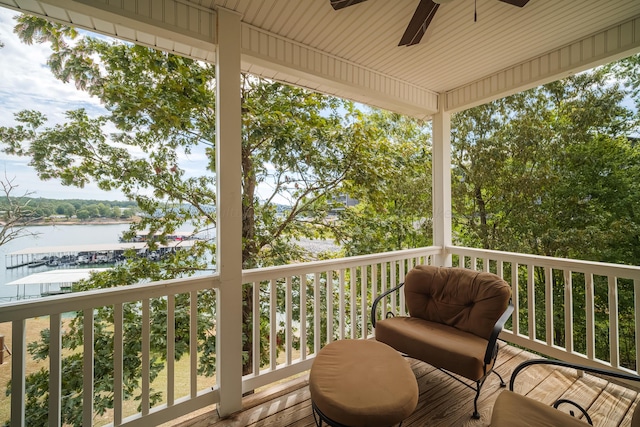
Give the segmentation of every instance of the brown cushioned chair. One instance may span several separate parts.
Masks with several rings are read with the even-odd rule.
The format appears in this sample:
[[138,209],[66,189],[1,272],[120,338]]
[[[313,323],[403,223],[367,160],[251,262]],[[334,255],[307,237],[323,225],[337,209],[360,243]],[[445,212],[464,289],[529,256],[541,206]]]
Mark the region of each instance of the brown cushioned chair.
[[[510,285],[495,274],[460,268],[449,268],[421,265],[414,268],[406,275],[405,282],[381,295],[374,301],[371,316],[376,339],[413,358],[424,361],[450,375],[475,391],[473,418],[479,418],[477,403],[482,386],[488,375],[492,372],[498,351],[497,337],[514,309],[510,303],[511,291]],[[378,306],[384,297],[403,288],[409,316],[388,317],[392,314],[387,312],[387,318],[376,321]],[[461,380],[452,373],[474,381],[473,385]],[[498,373],[502,387],[506,385]]]
[[[524,369],[533,365],[552,365],[571,368],[598,375],[633,381],[640,382],[640,376],[630,375],[608,370],[569,363],[561,361],[542,359],[534,359],[522,363],[516,367],[512,374],[509,389],[502,392],[495,401],[490,426],[495,427],[549,427],[553,426],[572,427],[582,427],[588,424],[593,425],[591,418],[583,407],[568,399],[559,399],[552,405],[547,405],[522,395],[513,392],[516,376]],[[571,405],[583,415],[586,422],[557,409],[560,404]],[[631,427],[640,427],[640,405],[636,405],[631,422]]]

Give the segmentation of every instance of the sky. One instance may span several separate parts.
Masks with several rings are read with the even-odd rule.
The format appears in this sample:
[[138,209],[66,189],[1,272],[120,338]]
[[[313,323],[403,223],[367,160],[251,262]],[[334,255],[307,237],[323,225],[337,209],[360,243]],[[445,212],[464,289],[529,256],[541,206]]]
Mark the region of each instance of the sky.
[[[8,9],[0,7],[0,41],[5,45],[0,50],[0,126],[12,126],[16,124],[14,113],[26,109],[36,109],[45,114],[49,120],[47,126],[64,123],[64,111],[80,108],[84,108],[90,116],[106,113],[98,99],[76,89],[73,83],[63,83],[54,78],[46,63],[49,52],[48,45],[24,45],[13,32],[15,22],[13,18],[17,13]],[[68,199],[125,200],[123,193],[113,191],[107,192],[101,190],[92,183],[81,189],[74,187],[63,186],[56,180],[41,181],[32,167],[29,166],[29,159],[0,153],[0,179],[5,178],[13,181],[16,186],[13,196],[21,196],[29,191],[31,197]],[[205,168],[207,160],[203,151],[196,150],[189,155],[182,155],[180,167],[184,169],[186,176],[200,175]]]

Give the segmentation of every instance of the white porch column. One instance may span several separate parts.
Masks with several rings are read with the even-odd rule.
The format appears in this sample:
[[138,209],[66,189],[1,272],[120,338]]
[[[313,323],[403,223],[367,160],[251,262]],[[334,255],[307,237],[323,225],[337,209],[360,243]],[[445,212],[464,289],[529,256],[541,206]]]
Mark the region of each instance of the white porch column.
[[[451,188],[451,114],[444,110],[444,102],[445,98],[444,94],[439,94],[439,112],[432,117],[432,175],[433,235],[434,245],[444,248],[452,244],[452,227]],[[434,259],[435,265],[442,266],[451,266],[452,261],[450,255],[445,256],[443,252]]]
[[217,344],[217,379],[220,389],[220,402],[217,410],[222,417],[242,409],[242,389],[242,246],[241,171],[241,137],[240,62],[240,15],[219,7],[217,12],[218,20],[218,45],[216,61],[216,163],[217,189],[217,268],[221,283],[217,298],[218,321],[216,326]]

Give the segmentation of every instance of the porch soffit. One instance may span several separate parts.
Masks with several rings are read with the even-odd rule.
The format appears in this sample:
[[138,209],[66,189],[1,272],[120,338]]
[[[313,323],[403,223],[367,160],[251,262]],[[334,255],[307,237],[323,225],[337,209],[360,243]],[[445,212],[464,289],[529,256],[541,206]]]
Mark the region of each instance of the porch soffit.
[[441,6],[420,43],[410,47],[397,47],[398,42],[419,0],[369,0],[335,12],[326,0],[0,0],[0,5],[130,41],[210,62],[215,59],[217,15],[215,11],[219,6],[242,15],[242,69],[256,74],[420,118],[427,118],[437,111],[439,94],[444,95],[444,109],[458,111],[601,64],[640,52],[640,0],[531,0],[523,9],[495,0],[477,0],[477,19],[474,23],[474,0],[456,0]]

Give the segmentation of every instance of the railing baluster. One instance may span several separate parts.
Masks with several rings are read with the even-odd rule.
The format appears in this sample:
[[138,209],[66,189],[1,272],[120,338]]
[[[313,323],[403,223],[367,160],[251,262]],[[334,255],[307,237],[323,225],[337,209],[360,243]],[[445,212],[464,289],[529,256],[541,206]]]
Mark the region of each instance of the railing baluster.
[[270,309],[270,334],[269,338],[270,342],[270,369],[275,371],[277,364],[277,281],[272,279],[270,282],[270,301],[269,305]]
[[333,271],[327,271],[326,275],[327,275],[326,285],[327,289],[326,293],[327,297],[327,303],[326,301],[327,309],[327,337],[326,344],[333,342],[333,325],[334,321],[333,308]]
[[[400,307],[399,308],[401,317],[402,316],[406,316],[406,304],[405,297],[404,288],[399,292],[400,303]],[[398,283],[404,281],[405,277],[405,263],[403,260],[401,263],[400,261],[400,266]]]
[[536,323],[535,300],[535,293],[534,270],[534,265],[530,264],[527,267],[527,276],[528,310],[528,334],[530,340],[536,340],[536,329],[535,327]]
[[[387,274],[387,262],[381,262],[381,293],[385,293],[388,288],[389,280]],[[382,305],[381,304],[382,309],[381,316],[383,318],[385,317],[388,310],[390,298],[389,296],[385,296],[381,301]]]
[[11,372],[12,376],[11,387],[11,426],[25,427],[25,421],[26,362],[26,320],[14,320],[12,323],[12,343],[13,351],[11,361]]
[[194,290],[190,292],[190,330],[189,332],[190,336],[189,340],[190,362],[190,397],[193,398],[197,397],[198,388],[197,388],[198,354],[198,291]]
[[553,346],[554,326],[554,315],[553,284],[552,270],[549,266],[544,268],[545,284],[545,340],[548,346]]
[[585,286],[586,308],[586,342],[587,346],[586,351],[588,359],[593,360],[595,356],[595,299],[594,295],[595,291],[594,286],[594,278],[593,273],[585,273]]
[[573,298],[573,293],[572,270],[563,269],[565,288],[564,296],[565,316],[565,349],[570,353],[574,351],[574,340],[573,335],[574,331],[573,322],[573,313],[574,309]]
[[[320,297],[321,299],[320,284],[320,273],[316,272],[314,275],[313,290],[314,294],[313,319],[314,319],[314,349],[313,353],[317,355],[320,350],[321,346],[321,304]],[[328,293],[327,298],[328,300]]]
[[619,315],[617,278],[613,276],[609,276],[608,279],[609,307],[610,339],[610,361],[612,366],[616,368],[619,367],[619,327],[618,316]]
[[368,277],[368,266],[361,266],[360,288],[361,308],[361,338],[366,339],[368,335],[367,314],[367,307],[368,303],[367,299],[368,291],[367,287]]
[[350,270],[350,310],[351,328],[350,335],[351,339],[356,339],[357,335],[357,306],[358,308],[357,299],[357,270],[354,266]]
[[[89,426],[93,425],[93,409],[94,387],[94,309],[85,309],[83,312],[83,416],[83,426]],[[116,313],[114,309],[114,362],[115,360],[115,352],[116,340],[115,331]],[[116,388],[114,382],[114,410],[115,408],[116,396],[115,392]]]
[[307,356],[307,298],[308,276],[304,274],[300,276],[300,345],[300,360],[306,360]]
[[[370,306],[372,305],[374,300],[376,299],[379,294],[378,293],[378,265],[379,264],[375,263],[371,266],[371,295]],[[367,332],[368,330],[368,325],[367,327]]]
[[62,395],[61,390],[62,375],[61,356],[62,345],[61,332],[61,315],[57,313],[50,316],[50,325],[49,329],[50,333],[49,342],[49,418],[49,426],[61,426],[61,399]]
[[150,300],[146,297],[142,302],[141,349],[142,356],[141,359],[142,366],[141,367],[141,388],[141,412],[143,416],[148,415],[150,406],[150,323]]
[[[397,266],[397,262],[390,262],[390,289],[396,286],[399,284],[396,279],[397,271],[396,273]],[[395,316],[398,312],[397,297],[398,292],[393,292],[391,295],[391,311]],[[401,288],[401,293],[403,291]]]
[[167,363],[167,406],[173,406],[175,402],[175,295],[170,293],[167,297],[167,357],[166,355]]
[[285,337],[286,359],[286,364],[287,366],[291,365],[292,361],[292,352],[293,348],[292,339],[293,338],[292,331],[292,280],[291,276],[287,276],[286,279],[285,307]]
[[345,337],[345,284],[345,270],[340,268],[339,277],[339,339],[344,339]]
[[122,425],[123,415],[123,338],[123,304],[114,304],[114,426]]
[[252,291],[253,298],[252,305],[252,332],[253,362],[252,360],[253,368],[253,375],[259,375],[261,366],[260,365],[261,359],[260,355],[261,347],[261,327],[260,294],[261,282],[254,281]]
[[511,266],[511,281],[512,299],[512,303],[514,306],[514,311],[512,317],[512,332],[516,335],[520,335],[519,326],[520,321],[519,312],[520,305],[519,292],[519,285],[518,264],[512,261]]

